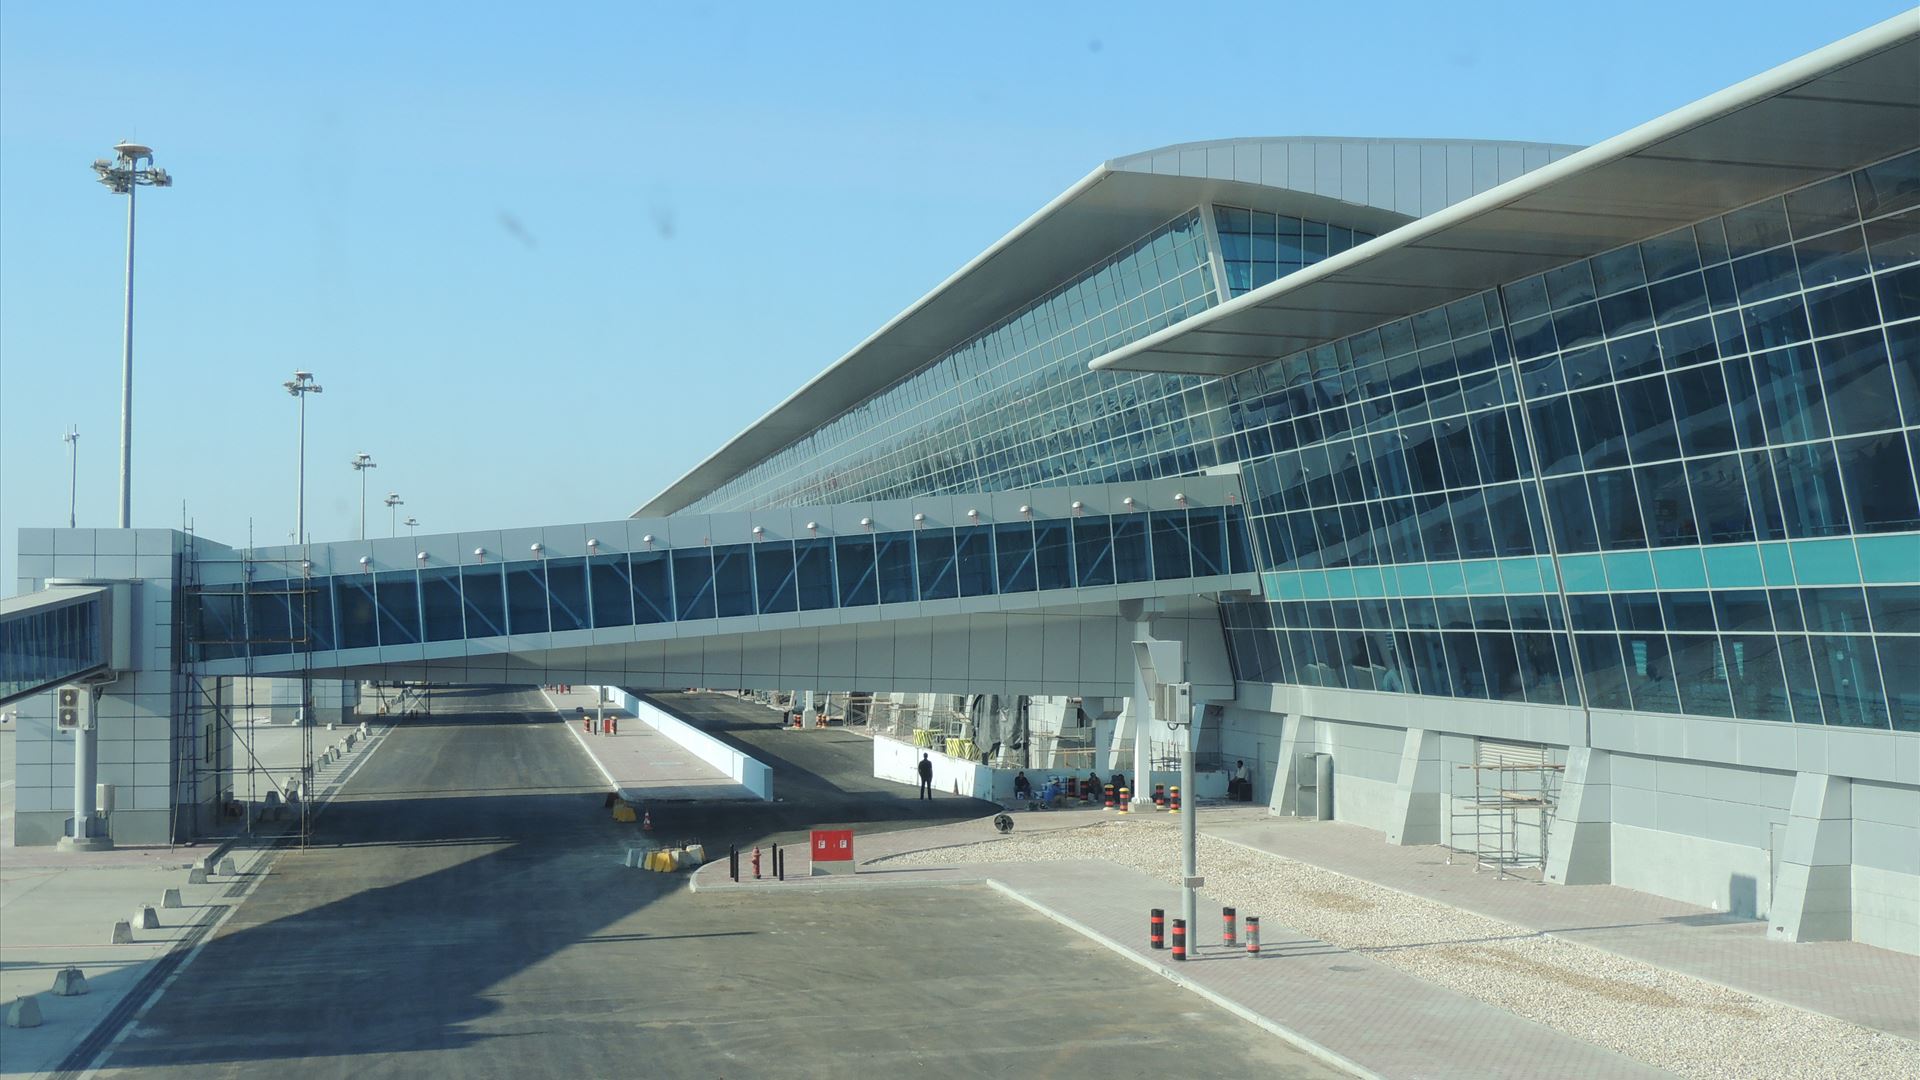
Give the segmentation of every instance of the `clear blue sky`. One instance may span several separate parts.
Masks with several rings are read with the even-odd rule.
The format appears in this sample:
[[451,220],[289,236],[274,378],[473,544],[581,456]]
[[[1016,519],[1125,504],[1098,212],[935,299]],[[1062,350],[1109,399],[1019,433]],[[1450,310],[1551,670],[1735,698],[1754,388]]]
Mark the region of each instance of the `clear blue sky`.
[[0,11],[0,583],[11,591],[18,528],[65,523],[65,426],[80,427],[79,524],[114,524],[124,203],[93,183],[87,164],[123,137],[151,143],[178,186],[142,196],[136,333],[135,526],[178,526],[185,506],[201,534],[230,543],[285,543],[294,526],[295,403],[279,387],[295,368],[313,369],[326,391],[309,406],[309,529],[320,541],[354,536],[359,492],[349,457],[374,454],[372,535],[388,530],[379,495],[397,489],[427,531],[620,518],[1103,159],[1170,143],[1218,137],[1295,134],[1596,141],[1908,8],[1898,0],[1597,4],[965,4],[930,13],[924,5],[563,5],[546,11],[487,4],[121,5],[11,2]]

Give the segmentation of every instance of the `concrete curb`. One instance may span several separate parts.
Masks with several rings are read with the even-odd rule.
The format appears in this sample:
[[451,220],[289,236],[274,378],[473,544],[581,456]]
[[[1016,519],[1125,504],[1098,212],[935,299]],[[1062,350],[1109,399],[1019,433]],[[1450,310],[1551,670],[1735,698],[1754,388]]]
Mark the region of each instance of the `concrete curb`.
[[988,876],[984,884],[1005,896],[1101,945],[1124,958],[1148,969],[1217,1006],[1273,1034],[1316,1059],[1369,1080],[1387,1080],[1384,1076],[1366,1068],[1327,1047],[1292,1030],[1272,1019],[1255,1012],[1173,970],[1139,954],[1080,922],[1032,899],[1010,886]]

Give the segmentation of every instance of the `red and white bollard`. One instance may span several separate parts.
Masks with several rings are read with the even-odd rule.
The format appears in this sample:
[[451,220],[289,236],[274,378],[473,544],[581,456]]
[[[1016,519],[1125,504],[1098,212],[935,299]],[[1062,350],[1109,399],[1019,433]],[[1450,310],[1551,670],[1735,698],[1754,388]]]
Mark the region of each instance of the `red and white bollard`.
[[1246,940],[1246,951],[1251,956],[1258,956],[1260,952],[1259,927],[1259,916],[1249,916],[1246,920],[1245,932]]
[[1237,913],[1234,907],[1222,907],[1223,922],[1222,939],[1223,945],[1228,948],[1237,947]]
[[1172,958],[1176,961],[1185,961],[1187,957],[1187,929],[1185,920],[1176,918],[1172,925]]

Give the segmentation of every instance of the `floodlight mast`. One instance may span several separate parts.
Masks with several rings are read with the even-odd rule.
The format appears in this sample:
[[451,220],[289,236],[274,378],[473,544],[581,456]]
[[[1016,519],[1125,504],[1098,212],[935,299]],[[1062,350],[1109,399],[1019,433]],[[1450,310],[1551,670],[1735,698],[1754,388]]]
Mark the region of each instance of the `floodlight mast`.
[[134,255],[135,251],[136,191],[139,186],[170,187],[173,179],[164,170],[152,167],[153,150],[142,144],[124,141],[114,146],[115,158],[97,159],[91,164],[99,182],[116,194],[125,194],[128,200],[121,410],[121,442],[118,528],[130,528],[131,489],[132,371]]
[[350,463],[352,468],[360,475],[361,483],[360,508],[359,539],[364,540],[366,536],[365,530],[366,522],[366,470],[376,468],[377,464],[369,454],[363,451],[357,453]]

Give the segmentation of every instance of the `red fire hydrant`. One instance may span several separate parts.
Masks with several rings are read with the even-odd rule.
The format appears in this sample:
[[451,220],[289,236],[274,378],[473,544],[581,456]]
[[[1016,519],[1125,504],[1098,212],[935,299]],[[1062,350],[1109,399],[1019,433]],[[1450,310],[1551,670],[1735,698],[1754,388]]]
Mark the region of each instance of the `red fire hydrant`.
[[761,849],[756,845],[752,851],[751,860],[751,867],[753,878],[757,880],[761,878]]
[[607,724],[608,734],[617,735],[618,731],[617,716],[609,716],[606,722]]

